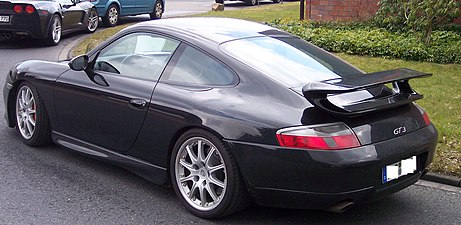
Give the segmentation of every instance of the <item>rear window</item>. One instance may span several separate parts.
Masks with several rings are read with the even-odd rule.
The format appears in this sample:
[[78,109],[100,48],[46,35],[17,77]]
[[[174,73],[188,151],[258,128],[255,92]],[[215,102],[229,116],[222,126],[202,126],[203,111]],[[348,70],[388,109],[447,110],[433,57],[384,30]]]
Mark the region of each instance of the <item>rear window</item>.
[[221,44],[220,49],[227,54],[238,60],[259,71],[273,79],[289,87],[298,87],[309,82],[333,79],[345,76],[362,73],[360,70],[317,47],[300,39],[292,37],[269,37],[257,37],[235,40]]

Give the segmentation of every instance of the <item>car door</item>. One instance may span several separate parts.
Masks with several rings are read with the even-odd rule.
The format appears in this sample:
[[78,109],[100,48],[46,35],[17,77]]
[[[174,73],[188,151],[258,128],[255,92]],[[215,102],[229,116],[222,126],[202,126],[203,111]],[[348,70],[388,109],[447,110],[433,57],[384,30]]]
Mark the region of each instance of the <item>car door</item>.
[[178,41],[147,33],[132,33],[118,39],[102,49],[90,63],[89,68],[84,71],[77,71],[69,70],[58,78],[55,90],[55,101],[60,133],[82,141],[115,151],[122,152],[129,150],[136,139],[144,121],[153,90],[160,76],[173,53],[179,44]]
[[74,2],[81,2],[78,0],[59,0],[56,2],[59,2],[63,10],[62,27],[63,30],[72,29],[80,26],[82,22],[83,14],[85,13],[83,9],[77,4]]
[[139,0],[137,1],[136,2],[136,9],[138,13],[152,13],[154,8],[155,0]]
[[137,4],[137,0],[120,0],[121,8],[121,15],[125,16],[126,15],[132,15],[137,13],[136,4]]

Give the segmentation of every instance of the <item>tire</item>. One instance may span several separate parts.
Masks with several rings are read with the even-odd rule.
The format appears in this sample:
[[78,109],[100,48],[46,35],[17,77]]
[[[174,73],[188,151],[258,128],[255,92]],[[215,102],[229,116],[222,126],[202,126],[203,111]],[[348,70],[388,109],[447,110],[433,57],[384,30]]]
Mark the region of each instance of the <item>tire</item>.
[[97,30],[99,23],[99,16],[96,10],[97,9],[90,9],[90,10],[88,14],[88,19],[86,28],[86,32],[89,33],[93,33]]
[[215,0],[215,2],[220,4],[224,4],[224,0]]
[[26,145],[33,146],[41,146],[49,144],[51,141],[51,127],[48,115],[43,102],[38,92],[33,86],[26,82],[24,82],[17,89],[15,101],[15,107],[16,129],[19,133],[22,140]]
[[258,0],[245,0],[245,4],[251,6],[257,5],[258,4]]
[[112,27],[116,25],[117,25],[119,18],[120,13],[119,8],[117,5],[113,4],[111,5],[110,5],[104,17],[103,18],[103,22],[105,26]]
[[272,0],[274,4],[275,3],[280,3],[282,1],[280,0]]
[[160,19],[162,17],[164,10],[163,4],[161,0],[157,0],[154,5],[153,12],[149,14],[151,19]]
[[[173,150],[170,162],[170,175],[174,190],[179,199],[192,214],[202,218],[210,219],[222,217],[243,209],[248,206],[249,200],[247,191],[234,158],[230,153],[228,149],[218,137],[206,131],[198,129],[192,129],[183,134],[176,143]],[[204,153],[199,155],[199,151]]]
[[62,24],[61,19],[59,15],[55,14],[52,18],[51,20],[50,27],[49,27],[47,35],[44,41],[46,45],[54,46],[58,45],[61,39],[62,35],[62,31],[61,26]]

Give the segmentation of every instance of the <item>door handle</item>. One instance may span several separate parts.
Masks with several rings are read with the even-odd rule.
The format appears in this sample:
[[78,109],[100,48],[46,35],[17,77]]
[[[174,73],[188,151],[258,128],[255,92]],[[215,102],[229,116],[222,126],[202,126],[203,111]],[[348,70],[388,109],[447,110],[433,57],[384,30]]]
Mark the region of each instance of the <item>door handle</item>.
[[146,102],[145,100],[141,99],[131,99],[130,102],[131,105],[137,108],[141,108],[145,107],[147,103]]

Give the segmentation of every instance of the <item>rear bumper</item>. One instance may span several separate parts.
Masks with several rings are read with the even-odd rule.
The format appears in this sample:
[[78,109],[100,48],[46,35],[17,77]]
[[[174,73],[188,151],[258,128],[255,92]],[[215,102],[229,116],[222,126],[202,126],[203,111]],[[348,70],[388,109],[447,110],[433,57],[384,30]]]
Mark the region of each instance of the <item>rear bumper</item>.
[[[258,204],[269,206],[274,206],[286,208],[307,208],[326,209],[339,202],[348,201],[358,203],[382,197],[398,191],[413,184],[418,180],[433,158],[437,141],[437,132],[433,124],[424,128],[408,134],[374,144],[351,149],[336,151],[315,151],[283,148],[275,146],[228,141],[232,152],[236,159],[242,174],[248,186],[251,195]],[[382,167],[412,156],[417,156],[417,171],[413,173],[382,185]]]
[[36,13],[30,15],[10,15],[11,21],[10,23],[0,23],[0,33],[7,33],[14,37],[15,36],[29,36],[33,38],[41,39],[46,37],[46,31],[47,21],[46,23],[47,16],[40,16]]

